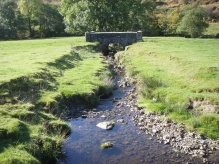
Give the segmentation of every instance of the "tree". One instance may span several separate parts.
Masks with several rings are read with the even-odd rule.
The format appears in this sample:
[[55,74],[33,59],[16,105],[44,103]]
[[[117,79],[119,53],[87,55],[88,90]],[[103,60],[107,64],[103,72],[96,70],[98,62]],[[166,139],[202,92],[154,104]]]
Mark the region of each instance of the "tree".
[[169,15],[168,13],[167,20],[168,20],[166,32],[168,33],[166,34],[171,34],[175,35],[176,33],[177,28],[178,24],[179,23],[181,19],[181,15],[179,9],[177,9],[173,10]]
[[136,30],[142,30],[147,23],[147,16],[151,14],[151,13],[155,7],[155,0],[125,0],[121,1],[115,0],[88,0],[90,1],[84,0],[61,0],[60,13],[64,16],[64,20],[66,27],[66,31],[72,33],[82,33],[86,31],[119,31]]
[[39,33],[41,37],[59,36],[60,35],[64,33],[65,26],[63,22],[63,16],[59,13],[57,5],[53,5],[48,3],[46,3],[42,5],[42,9],[40,13],[39,13],[35,19],[38,23],[39,29]]
[[194,5],[190,7],[189,6],[188,10],[181,20],[177,29],[177,33],[184,35],[188,35],[194,38],[200,36],[208,26],[208,22],[207,24],[204,20],[204,18],[208,16],[203,8],[196,5]]
[[36,18],[38,13],[41,13],[42,5],[43,5],[43,1],[41,0],[19,0],[18,4],[18,8],[19,8],[21,13],[27,18],[28,23],[28,27],[29,33],[31,37],[33,36],[32,23],[35,18]]
[[0,2],[0,39],[16,38],[16,29],[15,25],[16,19],[16,10],[17,6],[15,2],[11,0],[8,0],[4,2]]
[[86,30],[91,29],[95,26],[93,21],[93,27],[88,27],[89,22],[88,18],[89,14],[88,2],[84,0],[66,0],[64,1],[62,0],[59,8],[60,12],[64,17],[64,21],[66,26],[66,32],[73,33],[77,34],[82,32],[83,31],[88,31]]

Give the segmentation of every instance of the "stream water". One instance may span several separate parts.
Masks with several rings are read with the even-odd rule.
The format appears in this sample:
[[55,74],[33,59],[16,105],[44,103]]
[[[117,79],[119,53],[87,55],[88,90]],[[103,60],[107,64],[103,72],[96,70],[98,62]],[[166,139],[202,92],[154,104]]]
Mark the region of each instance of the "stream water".
[[[113,163],[124,164],[147,163],[202,163],[202,160],[198,158],[193,158],[192,156],[174,152],[171,146],[159,143],[157,139],[140,130],[138,126],[136,126],[132,120],[132,117],[136,114],[131,109],[129,95],[134,90],[132,86],[122,87],[118,87],[119,82],[121,82],[121,77],[116,75],[115,82],[117,88],[113,92],[112,96],[102,100],[98,106],[94,109],[83,111],[85,115],[68,120],[72,130],[70,135],[67,139],[63,146],[63,150],[65,153],[65,158],[59,160],[56,164],[92,164]],[[113,120],[116,124],[112,130],[103,130],[96,126],[99,123],[105,121],[110,121]],[[101,149],[100,144],[107,141],[113,142],[113,148]],[[135,99],[131,101],[136,101]]]

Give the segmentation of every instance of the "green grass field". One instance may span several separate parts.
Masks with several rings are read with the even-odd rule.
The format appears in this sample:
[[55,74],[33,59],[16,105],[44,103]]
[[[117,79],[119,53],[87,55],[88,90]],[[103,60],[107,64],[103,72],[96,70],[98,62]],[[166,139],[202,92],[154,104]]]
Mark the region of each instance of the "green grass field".
[[68,38],[61,38],[15,41],[4,41],[0,42],[0,118],[0,163],[45,163],[50,162],[61,155],[61,147],[65,137],[70,130],[69,126],[64,120],[64,114],[69,105],[74,105],[80,103],[94,105],[98,103],[99,95],[109,94],[112,88],[110,81],[110,74],[107,69],[107,65],[104,61],[102,55],[94,51],[95,44],[90,43],[86,43],[84,37],[70,37]]
[[186,125],[189,130],[196,130],[201,134],[205,134],[212,138],[219,138],[219,111],[219,49],[217,48],[219,44],[219,40],[215,39],[197,39],[175,38],[166,37],[168,38],[144,38],[144,42],[140,42],[131,46],[128,50],[129,51],[121,52],[116,56],[126,65],[129,75],[133,77],[138,84],[138,89],[141,94],[141,96],[138,102],[141,106],[146,106],[147,111],[155,111],[159,113],[166,114],[171,118]]

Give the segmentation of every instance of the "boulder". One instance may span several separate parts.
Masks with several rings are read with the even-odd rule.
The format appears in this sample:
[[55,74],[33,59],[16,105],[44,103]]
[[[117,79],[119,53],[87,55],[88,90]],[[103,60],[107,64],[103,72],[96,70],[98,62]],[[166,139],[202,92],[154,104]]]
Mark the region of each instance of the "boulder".
[[96,125],[98,127],[105,130],[109,130],[113,129],[114,125],[114,122],[110,121],[104,121],[106,122],[101,122]]

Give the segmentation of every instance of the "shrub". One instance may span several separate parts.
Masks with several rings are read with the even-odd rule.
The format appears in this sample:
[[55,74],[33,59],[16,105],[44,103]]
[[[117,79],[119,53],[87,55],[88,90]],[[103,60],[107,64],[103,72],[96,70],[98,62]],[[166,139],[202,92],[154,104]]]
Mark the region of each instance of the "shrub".
[[192,7],[188,9],[188,10],[181,20],[177,29],[177,33],[186,36],[191,36],[193,38],[200,36],[209,25],[209,24],[204,21],[204,19],[207,15],[203,8],[202,7],[192,6]]

